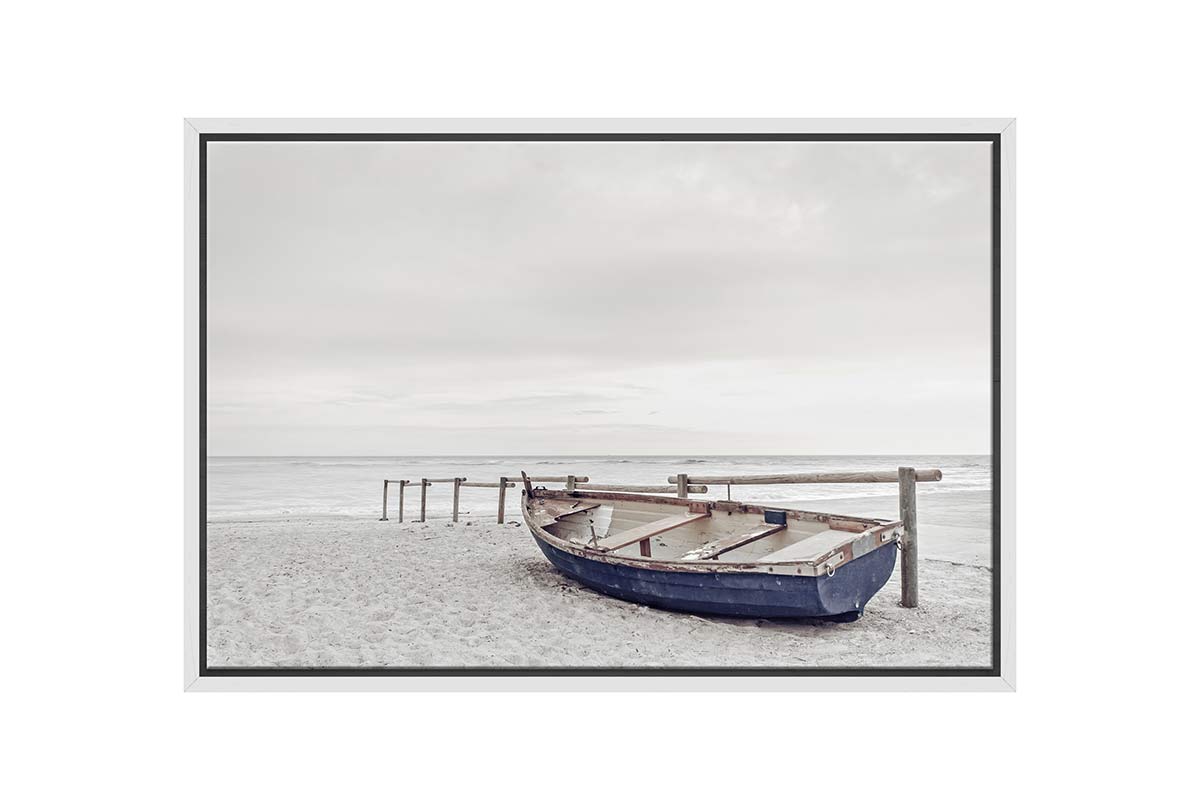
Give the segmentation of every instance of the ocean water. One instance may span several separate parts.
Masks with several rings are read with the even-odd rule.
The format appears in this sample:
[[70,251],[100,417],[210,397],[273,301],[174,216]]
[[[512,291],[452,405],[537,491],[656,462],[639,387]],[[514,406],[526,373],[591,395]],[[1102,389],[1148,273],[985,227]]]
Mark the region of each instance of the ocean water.
[[[579,456],[294,457],[208,457],[207,462],[207,515],[209,519],[306,515],[380,517],[383,480],[459,477],[472,481],[498,482],[500,476],[518,477],[522,470],[533,476],[587,475],[593,484],[667,484],[667,476],[682,472],[692,475],[746,475],[814,472],[890,471],[902,466],[942,469],[943,480],[919,484],[921,496],[930,495],[937,498],[985,500],[993,487],[990,455],[941,455],[937,456]],[[733,486],[733,499],[754,503],[805,504],[827,500],[881,496],[896,497],[897,484],[812,484],[806,485]],[[460,504],[462,519],[496,518],[497,489],[462,488]],[[452,484],[432,484],[428,493],[428,518],[448,518],[452,505]],[[419,487],[405,490],[405,519],[415,518],[419,507]],[[521,519],[515,490],[509,489],[508,512],[510,519]],[[710,486],[706,499],[725,498],[725,486]],[[389,496],[389,516],[394,518],[397,498],[394,486]]]

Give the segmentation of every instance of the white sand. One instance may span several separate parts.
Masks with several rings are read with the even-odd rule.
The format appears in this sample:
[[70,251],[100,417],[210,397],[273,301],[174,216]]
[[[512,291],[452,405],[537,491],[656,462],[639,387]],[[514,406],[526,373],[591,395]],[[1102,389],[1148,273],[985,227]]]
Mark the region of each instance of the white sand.
[[210,666],[605,666],[990,666],[990,571],[975,557],[965,562],[922,556],[920,608],[910,610],[899,607],[899,568],[858,622],[845,624],[719,619],[662,611],[600,595],[559,574],[541,554],[522,523],[499,525],[478,517],[456,525],[443,518],[423,524],[350,517],[298,518],[208,523],[208,662]]

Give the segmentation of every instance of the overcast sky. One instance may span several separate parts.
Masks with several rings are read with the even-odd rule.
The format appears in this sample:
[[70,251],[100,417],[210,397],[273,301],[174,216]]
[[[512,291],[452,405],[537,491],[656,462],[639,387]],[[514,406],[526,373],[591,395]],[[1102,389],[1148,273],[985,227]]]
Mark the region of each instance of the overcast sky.
[[988,453],[990,443],[990,143],[231,143],[208,144],[208,448],[211,455],[879,453]]

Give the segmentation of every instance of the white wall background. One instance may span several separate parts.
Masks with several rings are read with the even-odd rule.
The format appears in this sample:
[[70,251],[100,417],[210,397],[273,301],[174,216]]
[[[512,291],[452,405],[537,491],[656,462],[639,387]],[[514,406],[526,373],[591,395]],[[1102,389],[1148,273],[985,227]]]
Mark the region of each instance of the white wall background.
[[[200,3],[22,5],[9,10],[0,58],[6,78],[4,149],[5,292],[0,307],[5,364],[4,570],[7,792],[19,806],[59,806],[111,798],[127,806],[493,805],[514,794],[522,804],[609,806],[635,797],[661,806],[851,801],[863,807],[1131,803],[1159,805],[1183,785],[1191,685],[1187,573],[1196,570],[1195,545],[1173,545],[1167,566],[1156,553],[1114,602],[1112,514],[1153,515],[1184,507],[1193,399],[1182,387],[1190,366],[1195,175],[1192,30],[1177,4],[1149,2],[1130,8],[944,3],[670,5],[438,4]],[[185,115],[850,116],[1018,115],[1019,119],[1019,692],[994,695],[558,695],[183,695],[179,677],[182,480],[182,190],[180,120]],[[646,749],[646,767],[610,767]],[[1174,519],[1148,522],[1146,542]]]

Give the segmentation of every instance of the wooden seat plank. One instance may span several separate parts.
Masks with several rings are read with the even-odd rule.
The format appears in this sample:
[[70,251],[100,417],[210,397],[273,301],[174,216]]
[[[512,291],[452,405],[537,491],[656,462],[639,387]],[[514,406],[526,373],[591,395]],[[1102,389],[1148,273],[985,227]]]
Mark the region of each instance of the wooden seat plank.
[[831,551],[857,536],[854,532],[835,530],[826,530],[800,540],[757,559],[756,562],[814,562]]
[[721,555],[786,529],[786,525],[765,524],[729,540],[715,540],[685,553],[678,559],[689,561],[714,559]]
[[667,517],[617,534],[604,539],[605,544],[604,551],[614,551],[648,539],[653,536],[702,520],[709,518],[709,514],[705,512],[687,514]]

